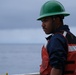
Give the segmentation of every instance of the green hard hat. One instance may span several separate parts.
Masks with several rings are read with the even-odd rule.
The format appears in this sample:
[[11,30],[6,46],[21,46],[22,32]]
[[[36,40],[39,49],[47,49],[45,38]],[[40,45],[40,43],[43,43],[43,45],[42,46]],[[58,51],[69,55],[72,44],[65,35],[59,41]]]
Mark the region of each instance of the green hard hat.
[[69,13],[65,12],[65,8],[64,7],[61,3],[55,0],[50,0],[48,1],[44,4],[43,5],[40,12],[40,17],[36,20],[40,20],[45,17],[58,15],[63,15],[64,17],[70,15]]

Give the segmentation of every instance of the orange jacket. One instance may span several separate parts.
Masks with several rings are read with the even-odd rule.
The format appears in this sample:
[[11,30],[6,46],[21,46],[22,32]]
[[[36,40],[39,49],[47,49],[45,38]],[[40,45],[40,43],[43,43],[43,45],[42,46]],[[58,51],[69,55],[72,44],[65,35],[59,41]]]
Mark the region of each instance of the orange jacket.
[[[69,48],[68,53],[67,62],[64,75],[76,75],[76,43],[74,43],[69,42],[70,38],[68,41],[68,50]],[[46,48],[43,46],[42,49],[42,64],[40,66],[40,74],[43,75],[50,75],[51,69],[52,68],[49,64],[49,56]],[[68,39],[66,35],[63,34],[64,37],[65,35],[67,39]],[[71,41],[73,42],[75,40]],[[72,38],[74,37],[75,38],[72,34],[73,37]]]

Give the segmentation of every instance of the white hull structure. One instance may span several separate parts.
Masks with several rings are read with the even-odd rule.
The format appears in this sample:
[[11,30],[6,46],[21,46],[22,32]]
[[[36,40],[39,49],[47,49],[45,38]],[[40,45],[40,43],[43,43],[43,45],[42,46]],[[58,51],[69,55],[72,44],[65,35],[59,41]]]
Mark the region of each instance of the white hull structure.
[[30,73],[24,74],[11,74],[14,75],[40,75],[40,73],[38,72],[34,73]]
[[[10,74],[13,75],[40,75],[40,73],[38,72],[34,72],[36,73],[32,73],[22,74]],[[0,74],[1,75],[10,75],[7,73],[3,74]]]

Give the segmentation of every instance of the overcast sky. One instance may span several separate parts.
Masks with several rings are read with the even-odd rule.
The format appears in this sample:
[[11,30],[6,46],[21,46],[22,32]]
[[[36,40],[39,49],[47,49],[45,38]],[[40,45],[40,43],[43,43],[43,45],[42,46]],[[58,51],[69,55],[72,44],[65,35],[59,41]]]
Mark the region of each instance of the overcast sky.
[[[40,9],[43,4],[47,1],[49,0],[0,0],[0,29],[15,29],[30,28],[39,28],[40,26],[40,22],[39,22],[36,20],[39,16]],[[71,14],[69,18],[68,16],[65,20],[65,23],[69,24],[71,27],[71,25],[74,26],[76,25],[76,21],[75,23],[76,17],[76,13],[75,15],[76,11],[76,0],[57,0],[59,1],[63,4],[67,12],[69,12]]]

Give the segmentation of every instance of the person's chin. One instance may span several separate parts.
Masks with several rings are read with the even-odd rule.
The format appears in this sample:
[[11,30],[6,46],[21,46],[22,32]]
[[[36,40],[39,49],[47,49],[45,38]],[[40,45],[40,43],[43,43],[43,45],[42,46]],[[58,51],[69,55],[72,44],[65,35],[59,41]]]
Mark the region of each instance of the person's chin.
[[46,32],[44,33],[48,35],[52,33]]

